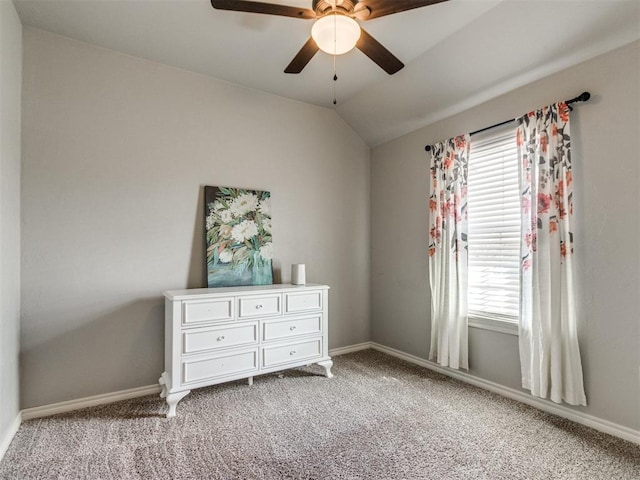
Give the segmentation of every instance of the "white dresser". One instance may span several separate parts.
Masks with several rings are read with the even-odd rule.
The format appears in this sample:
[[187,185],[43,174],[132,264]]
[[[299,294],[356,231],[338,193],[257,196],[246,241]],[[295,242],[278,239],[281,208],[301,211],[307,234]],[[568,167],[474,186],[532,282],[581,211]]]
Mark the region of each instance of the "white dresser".
[[167,417],[175,416],[177,403],[193,389],[248,377],[251,386],[253,376],[314,363],[324,367],[326,376],[331,378],[332,361],[328,354],[328,285],[275,285],[165,291],[165,369],[159,380],[162,387],[161,397],[165,398],[169,408]]

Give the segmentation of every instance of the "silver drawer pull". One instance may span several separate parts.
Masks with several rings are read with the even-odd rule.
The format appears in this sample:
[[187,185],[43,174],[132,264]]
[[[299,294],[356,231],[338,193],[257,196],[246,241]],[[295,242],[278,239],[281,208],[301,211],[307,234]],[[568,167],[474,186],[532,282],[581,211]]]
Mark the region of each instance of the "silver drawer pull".
[[296,352],[297,351],[293,350],[291,351],[290,352],[290,356],[292,356],[296,354]]
[[221,341],[224,340],[225,337],[223,336],[219,336],[217,339],[217,341]]
[[259,309],[263,308],[263,305],[261,304],[259,304],[254,308]]
[[291,326],[290,327],[290,331],[292,331],[296,329],[296,327],[297,326],[293,325]]

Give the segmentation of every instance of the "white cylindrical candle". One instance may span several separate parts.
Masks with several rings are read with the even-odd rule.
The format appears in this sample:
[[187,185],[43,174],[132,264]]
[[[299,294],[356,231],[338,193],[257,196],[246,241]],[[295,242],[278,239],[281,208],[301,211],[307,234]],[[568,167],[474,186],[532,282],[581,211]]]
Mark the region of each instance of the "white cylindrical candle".
[[303,285],[306,283],[305,272],[305,264],[292,264],[291,269],[291,283],[295,285]]

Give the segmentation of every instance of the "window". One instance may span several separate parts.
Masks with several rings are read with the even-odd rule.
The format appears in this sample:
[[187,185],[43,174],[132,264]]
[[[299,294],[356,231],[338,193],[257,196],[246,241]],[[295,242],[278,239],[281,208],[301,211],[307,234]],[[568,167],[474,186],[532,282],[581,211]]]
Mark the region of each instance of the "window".
[[469,264],[468,295],[469,325],[516,334],[519,311],[520,217],[520,205],[516,137],[516,126],[515,122],[473,136],[471,140],[468,169],[468,260]]

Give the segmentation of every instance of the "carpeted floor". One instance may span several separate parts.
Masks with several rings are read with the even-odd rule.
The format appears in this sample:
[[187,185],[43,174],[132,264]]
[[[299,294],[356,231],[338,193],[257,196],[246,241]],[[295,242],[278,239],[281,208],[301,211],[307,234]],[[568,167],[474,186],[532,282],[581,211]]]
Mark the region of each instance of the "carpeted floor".
[[335,379],[325,379],[315,367],[286,371],[283,378],[273,375],[257,377],[252,388],[240,381],[194,391],[179,403],[177,418],[164,419],[165,405],[156,395],[23,423],[0,466],[0,479],[451,479],[640,479],[640,447],[371,350],[334,358]]

